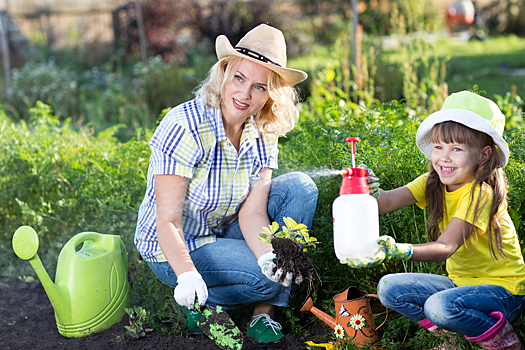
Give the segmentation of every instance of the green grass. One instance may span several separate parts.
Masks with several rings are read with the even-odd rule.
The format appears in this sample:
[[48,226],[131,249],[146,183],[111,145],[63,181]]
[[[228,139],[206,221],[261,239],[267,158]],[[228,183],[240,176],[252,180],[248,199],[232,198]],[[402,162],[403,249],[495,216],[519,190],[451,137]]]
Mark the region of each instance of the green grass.
[[472,41],[465,43],[444,42],[437,45],[436,50],[437,54],[442,57],[451,56],[447,64],[447,80],[450,93],[471,88],[474,84],[478,85],[479,90],[485,90],[487,97],[491,97],[495,94],[503,95],[510,90],[512,85],[517,86],[517,95],[525,96],[525,75],[518,76],[512,71],[519,68],[525,68],[525,38],[519,38],[515,36],[505,36],[507,37],[490,38],[484,41]]
[[[492,38],[482,41],[459,42],[450,38],[446,38],[434,43],[434,49],[429,56],[435,56],[442,60],[448,56],[450,58],[446,65],[446,81],[449,93],[470,89],[476,84],[480,91],[485,91],[484,95],[492,99],[495,94],[503,96],[512,89],[512,85],[516,86],[518,95],[525,96],[525,75],[520,76],[513,73],[514,69],[525,68],[525,39],[512,35]],[[288,66],[297,69],[305,70],[310,75],[306,83],[310,83],[313,77],[319,70],[332,64],[337,60],[336,53],[338,49],[330,46],[313,45],[311,54],[289,60]],[[395,71],[389,81],[384,75],[393,70],[399,70],[395,66],[395,62],[403,62],[407,60],[398,49],[381,52],[381,59],[376,60],[386,67],[378,67],[385,81],[383,85],[387,86],[399,85]],[[399,96],[400,92],[388,94],[385,103],[393,96]],[[308,91],[308,87],[304,84],[300,84],[301,91]],[[367,43],[363,42],[363,53],[367,50]],[[414,53],[409,49],[408,54]]]

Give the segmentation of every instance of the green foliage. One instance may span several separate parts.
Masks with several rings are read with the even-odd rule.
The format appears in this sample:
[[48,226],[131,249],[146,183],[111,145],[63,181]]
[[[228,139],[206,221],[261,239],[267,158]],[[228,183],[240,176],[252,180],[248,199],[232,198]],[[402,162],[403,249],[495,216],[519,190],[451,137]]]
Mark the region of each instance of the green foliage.
[[[419,114],[426,115],[439,109],[447,95],[446,74],[446,63],[451,57],[439,58],[432,44],[423,37],[399,41],[395,51],[378,49],[375,41],[365,37],[359,58],[353,51],[349,36],[350,28],[341,33],[330,53],[330,60],[314,72],[310,88],[310,97],[303,105],[303,119],[322,122],[323,124],[338,125],[348,122],[349,117],[359,113],[372,111],[382,101],[389,101],[393,99],[403,99],[411,114]],[[397,7],[393,6],[392,25],[399,38],[406,36],[406,22],[402,20],[402,15],[397,11]],[[340,113],[338,109],[343,109],[347,113]]]
[[[442,2],[434,0],[422,2],[415,0],[394,0],[386,2],[379,2],[371,0],[364,1],[367,5],[364,11],[359,14],[359,21],[363,26],[365,32],[377,35],[389,35],[394,33],[394,29],[391,22],[392,14],[394,10],[398,12],[402,21],[405,22],[407,32],[420,32],[424,31],[431,32],[442,30],[444,26],[444,11]],[[437,16],[435,15],[443,12],[443,16]]]
[[30,110],[29,120],[16,123],[0,108],[0,201],[0,268],[5,276],[21,276],[25,279],[38,279],[30,264],[17,258],[12,249],[12,235],[19,226],[28,225],[34,227],[39,237],[39,249],[38,254],[52,279],[55,273],[58,255],[64,244],[77,233],[89,231],[120,235],[126,247],[129,265],[129,279],[131,286],[131,303],[151,311],[152,316],[145,321],[149,327],[164,333],[183,334],[185,329],[184,319],[174,306],[173,289],[159,281],[137,251],[133,241],[135,232],[138,209],[144,195],[149,155],[148,141],[153,133],[147,129],[137,129],[134,138],[122,143],[114,136],[120,126],[110,127],[96,135],[85,130],[74,130],[67,119],[63,124],[51,112],[51,107],[39,101]]
[[495,101],[499,108],[505,116],[506,120],[505,123],[505,130],[507,134],[511,134],[521,129],[524,125],[524,118],[523,108],[525,107],[525,103],[521,97],[516,93],[517,89],[515,85],[512,85],[512,91],[507,92],[504,96],[497,94],[494,95]]
[[309,235],[308,230],[306,225],[296,223],[293,219],[288,217],[284,217],[283,220],[285,224],[279,232],[279,225],[277,222],[273,222],[272,224],[267,227],[261,228],[269,234],[260,233],[258,237],[261,241],[265,243],[270,243],[273,236],[274,237],[286,238],[298,243],[302,247],[305,252],[311,247],[314,248],[319,243],[315,237]]
[[124,311],[129,315],[129,319],[130,325],[128,326],[124,326],[129,332],[138,335],[143,334],[144,330],[144,325],[150,316],[150,312],[145,309],[141,307],[134,307],[132,308],[125,308]]
[[203,68],[199,65],[195,68],[185,68],[163,62],[160,56],[150,57],[146,63],[140,61],[127,68],[118,69],[114,71],[102,69],[98,67],[79,71],[66,64],[59,64],[54,58],[43,62],[30,61],[21,68],[13,70],[12,83],[9,96],[12,106],[13,114],[27,120],[30,114],[29,110],[39,99],[50,106],[60,121],[71,118],[73,124],[80,128],[92,128],[97,132],[118,124],[125,125],[115,135],[124,140],[131,138],[135,129],[155,126],[156,116],[166,107],[176,105],[192,98],[191,90],[197,85],[197,75],[204,75]]

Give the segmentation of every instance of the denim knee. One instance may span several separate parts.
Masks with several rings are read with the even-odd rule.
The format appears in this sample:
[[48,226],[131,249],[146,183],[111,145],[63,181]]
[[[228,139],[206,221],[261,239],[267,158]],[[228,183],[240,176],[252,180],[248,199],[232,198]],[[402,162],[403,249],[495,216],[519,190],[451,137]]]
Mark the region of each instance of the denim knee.
[[306,174],[299,172],[292,172],[276,177],[272,181],[268,204],[268,213],[271,220],[278,222],[280,226],[284,225],[283,217],[291,217],[296,221],[305,224],[310,230],[317,204],[318,190],[312,179]]
[[450,321],[453,321],[454,315],[458,312],[453,312],[458,309],[454,305],[454,300],[450,300],[447,293],[437,293],[428,297],[424,305],[424,312],[426,317],[433,323],[439,327],[446,329],[450,329],[449,325]]
[[392,275],[384,275],[380,280],[377,286],[377,294],[379,298],[381,303],[387,308],[394,309],[396,303],[395,292],[395,283],[392,282]]
[[315,204],[318,196],[318,190],[316,185],[314,181],[307,174],[300,172],[291,172],[286,174],[279,176],[273,180],[277,188],[278,186],[279,192],[284,191],[298,200],[304,201],[302,200],[308,201],[315,200]]
[[266,278],[263,278],[253,286],[253,290],[252,291],[253,295],[260,299],[262,301],[275,298],[278,295],[286,290],[287,288],[280,284],[272,281]]
[[[298,194],[303,196],[304,200],[310,200],[314,199],[316,204],[318,196],[318,190],[316,185],[312,178],[306,174],[301,172],[293,172],[289,174],[294,177],[295,181],[302,190]],[[315,205],[313,209],[315,210]]]

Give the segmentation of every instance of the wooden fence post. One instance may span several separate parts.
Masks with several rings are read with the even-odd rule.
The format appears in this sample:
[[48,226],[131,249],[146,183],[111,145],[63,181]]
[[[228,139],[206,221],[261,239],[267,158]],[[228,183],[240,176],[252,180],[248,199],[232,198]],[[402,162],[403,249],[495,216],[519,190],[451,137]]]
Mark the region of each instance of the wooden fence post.
[[351,0],[351,4],[353,16],[353,63],[356,68],[356,82],[359,86],[359,90],[363,88],[363,79],[361,53],[361,46],[363,29],[359,22],[359,16],[357,6],[357,0]]
[[3,66],[5,74],[6,85],[6,89],[9,90],[11,86],[11,68],[10,61],[9,42],[7,32],[7,24],[4,18],[4,14],[0,14],[0,34],[2,42],[2,46]]
[[135,1],[135,6],[139,36],[139,41],[142,61],[146,64],[147,58],[145,32],[143,18],[141,9],[141,5],[139,1]]

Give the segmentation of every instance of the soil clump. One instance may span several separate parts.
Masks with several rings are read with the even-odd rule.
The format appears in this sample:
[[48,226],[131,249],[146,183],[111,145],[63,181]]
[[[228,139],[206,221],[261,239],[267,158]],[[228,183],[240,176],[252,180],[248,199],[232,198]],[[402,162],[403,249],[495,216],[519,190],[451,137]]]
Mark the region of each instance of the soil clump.
[[[276,256],[274,260],[275,266],[274,271],[280,268],[286,272],[292,272],[293,277],[302,275],[303,279],[312,278],[314,271],[315,271],[313,263],[308,256],[308,255],[299,244],[288,238],[274,237],[271,240],[273,251]],[[286,273],[283,273],[279,282],[281,282],[286,278]]]

